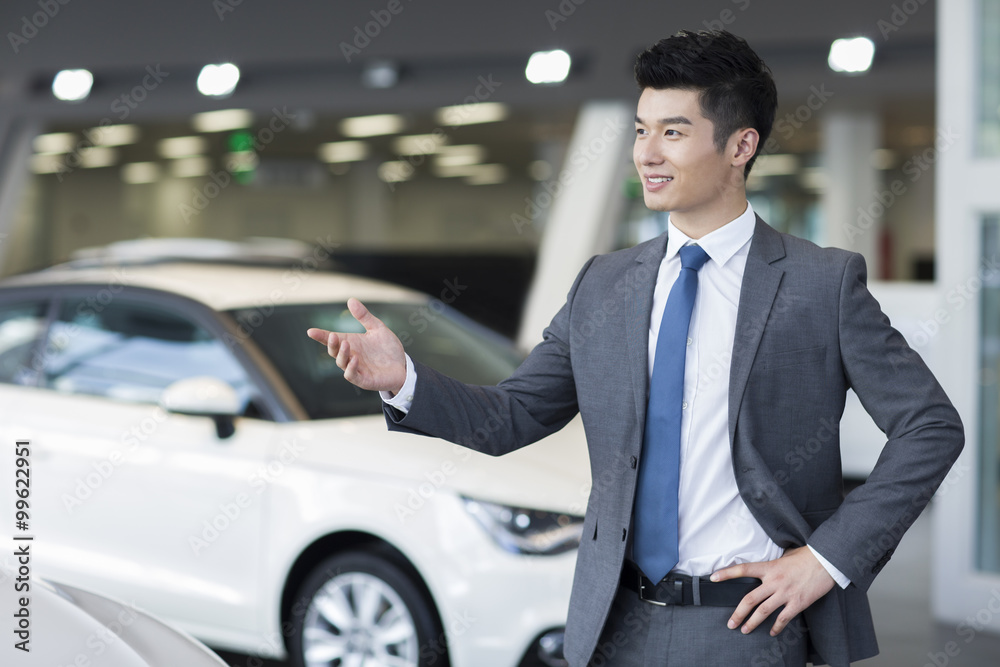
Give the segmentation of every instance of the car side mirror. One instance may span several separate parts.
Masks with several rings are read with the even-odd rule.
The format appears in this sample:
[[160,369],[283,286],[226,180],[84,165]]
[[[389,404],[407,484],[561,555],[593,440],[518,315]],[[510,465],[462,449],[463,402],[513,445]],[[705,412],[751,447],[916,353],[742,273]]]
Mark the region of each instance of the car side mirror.
[[227,439],[235,433],[234,418],[242,412],[240,400],[231,385],[215,377],[209,376],[196,376],[176,381],[171,384],[162,392],[160,400],[161,407],[168,412],[197,416],[211,417],[215,423],[219,439]]

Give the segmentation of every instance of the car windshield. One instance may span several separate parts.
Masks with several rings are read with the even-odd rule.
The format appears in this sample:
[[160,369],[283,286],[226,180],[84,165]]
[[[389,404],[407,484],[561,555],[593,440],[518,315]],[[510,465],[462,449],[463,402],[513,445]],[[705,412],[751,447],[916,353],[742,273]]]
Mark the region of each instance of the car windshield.
[[[343,332],[364,332],[362,328],[349,312],[345,303],[331,303],[250,308],[229,311],[238,324],[240,337],[252,339],[270,359],[301,403],[311,419],[321,419],[381,413],[381,400],[377,392],[363,391],[348,383],[324,347],[307,337],[306,330],[311,327]],[[380,303],[366,304],[402,341],[407,353],[414,359],[463,382],[484,385],[494,385],[511,374],[522,359],[506,340],[436,301],[421,303]]]

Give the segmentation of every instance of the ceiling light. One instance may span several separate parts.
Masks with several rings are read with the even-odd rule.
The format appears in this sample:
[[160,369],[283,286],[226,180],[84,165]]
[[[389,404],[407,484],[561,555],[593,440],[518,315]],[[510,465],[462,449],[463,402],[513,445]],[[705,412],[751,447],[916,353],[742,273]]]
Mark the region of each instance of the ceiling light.
[[170,172],[172,176],[180,178],[197,177],[208,175],[211,167],[211,161],[206,157],[200,155],[195,157],[186,157],[174,160],[170,164]]
[[204,137],[196,136],[184,136],[162,139],[158,144],[158,152],[162,157],[169,158],[178,158],[196,156],[205,153],[207,146],[207,142]]
[[120,124],[95,127],[85,131],[85,134],[95,146],[118,146],[136,143],[139,139],[140,133],[138,126],[129,124]]
[[794,174],[798,171],[799,165],[798,156],[791,154],[771,154],[767,155],[760,155],[754,163],[751,173],[757,176],[766,176],[789,175]]
[[425,155],[437,153],[443,145],[447,144],[448,138],[444,134],[438,133],[428,134],[401,136],[395,139],[393,143],[393,150],[400,155]]
[[405,122],[402,116],[395,114],[381,114],[368,116],[348,118],[341,121],[340,129],[343,134],[350,137],[366,137],[393,134],[400,132],[404,126]]
[[85,168],[97,168],[113,166],[118,160],[118,151],[113,148],[99,146],[101,147],[93,147],[81,148],[79,152],[81,166]]
[[401,160],[397,161],[383,162],[377,169],[378,176],[381,180],[387,183],[392,183],[406,181],[413,177],[415,170],[411,163]]
[[484,102],[451,106],[439,108],[436,113],[436,119],[439,124],[446,126],[456,126],[500,121],[506,118],[509,110],[505,104],[493,102]]
[[562,83],[567,78],[571,64],[571,59],[568,53],[562,50],[534,52],[529,59],[525,71],[525,75],[528,81],[534,84],[555,84]]
[[62,154],[38,154],[31,157],[31,171],[36,174],[43,174],[56,173],[62,170],[68,170]]
[[235,89],[240,77],[240,72],[238,67],[231,63],[204,65],[196,81],[198,91],[205,96],[216,97],[223,97],[231,95]]
[[257,154],[251,151],[240,151],[226,154],[224,158],[226,169],[231,172],[248,172],[254,170],[258,165],[260,160]]
[[362,82],[365,87],[377,89],[386,89],[395,86],[399,78],[399,66],[395,62],[389,61],[375,61],[366,65],[362,72]]
[[486,156],[486,149],[481,145],[470,144],[470,145],[443,146],[435,157],[435,164],[444,167],[450,167],[474,164],[482,162]]
[[870,157],[870,161],[873,167],[880,170],[888,170],[893,168],[897,161],[896,153],[891,149],[881,148],[873,151]]
[[329,163],[339,163],[359,161],[366,159],[369,154],[369,145],[362,141],[342,141],[340,142],[331,142],[320,145],[318,149],[318,156],[321,161]]
[[866,72],[870,69],[873,59],[875,47],[873,42],[865,37],[837,39],[833,42],[829,51],[828,64],[832,71],[848,73],[861,73]]
[[251,126],[253,122],[253,114],[250,110],[242,109],[227,109],[200,113],[192,115],[192,127],[199,132],[219,132],[246,128]]
[[33,142],[34,151],[38,154],[46,155],[67,153],[73,150],[76,140],[76,135],[68,132],[50,133],[36,136]]
[[473,173],[465,178],[466,183],[472,185],[481,185],[498,184],[504,182],[507,177],[507,170],[505,166],[501,164],[484,164],[480,165],[475,165],[476,168]]
[[809,167],[802,169],[799,173],[799,181],[801,186],[805,189],[820,192],[826,189],[827,185],[827,179],[825,170],[821,167]]
[[155,182],[159,178],[160,172],[159,166],[153,162],[136,162],[123,165],[121,172],[121,177],[124,182],[131,184],[142,184]]
[[57,99],[69,102],[76,102],[84,100],[89,96],[93,83],[93,74],[85,69],[73,69],[71,70],[63,70],[57,73],[52,82],[52,92]]
[[539,159],[532,162],[528,165],[528,174],[533,180],[540,181],[548,180],[552,175],[554,170],[552,166],[548,161]]

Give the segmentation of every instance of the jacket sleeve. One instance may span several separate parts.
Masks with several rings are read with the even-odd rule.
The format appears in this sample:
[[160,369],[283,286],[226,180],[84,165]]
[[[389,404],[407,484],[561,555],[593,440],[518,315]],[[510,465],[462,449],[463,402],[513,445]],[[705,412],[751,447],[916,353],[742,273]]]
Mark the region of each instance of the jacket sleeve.
[[843,367],[849,384],[887,439],[877,463],[865,484],[848,494],[840,508],[814,531],[808,542],[862,590],[866,590],[892,554],[901,537],[925,507],[964,447],[964,432],[959,415],[922,359],[892,326],[867,288],[864,258],[854,253],[845,265],[840,292],[838,333]]
[[439,437],[493,456],[505,454],[541,439],[565,426],[578,412],[576,389],[571,361],[571,324],[574,299],[594,258],[591,258],[579,273],[563,306],[543,333],[543,339],[513,374],[496,386],[475,386],[462,383],[415,361],[417,380],[412,406],[406,415],[386,404],[384,408],[388,429]]

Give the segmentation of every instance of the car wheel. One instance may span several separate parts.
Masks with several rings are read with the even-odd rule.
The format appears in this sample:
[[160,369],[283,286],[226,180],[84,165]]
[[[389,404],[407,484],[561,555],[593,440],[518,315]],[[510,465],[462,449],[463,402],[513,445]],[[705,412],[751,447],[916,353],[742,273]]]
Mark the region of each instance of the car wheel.
[[430,665],[442,667],[448,664],[444,640],[435,610],[404,569],[390,557],[373,551],[350,551],[330,557],[315,567],[305,579],[296,598],[298,605],[293,609],[292,630],[289,646],[292,664],[298,667],[426,667]]

